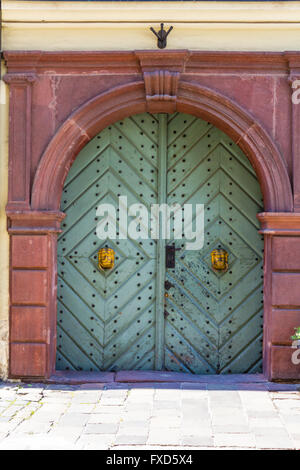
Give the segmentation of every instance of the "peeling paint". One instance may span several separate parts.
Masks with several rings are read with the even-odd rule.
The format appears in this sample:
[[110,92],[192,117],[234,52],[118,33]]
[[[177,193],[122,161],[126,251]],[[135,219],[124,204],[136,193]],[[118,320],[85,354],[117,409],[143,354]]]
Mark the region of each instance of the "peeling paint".
[[53,125],[52,132],[54,134],[56,129],[57,115],[57,93],[56,95],[61,79],[61,78],[57,76],[51,76],[50,81],[51,81],[52,95],[53,97],[51,102],[49,103],[48,108],[52,111],[53,117],[52,121]]

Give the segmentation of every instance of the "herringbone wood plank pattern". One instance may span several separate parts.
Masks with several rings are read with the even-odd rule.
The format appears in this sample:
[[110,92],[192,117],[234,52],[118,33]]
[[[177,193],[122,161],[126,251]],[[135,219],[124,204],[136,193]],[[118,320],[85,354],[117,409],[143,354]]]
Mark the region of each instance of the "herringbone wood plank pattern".
[[[100,241],[96,234],[97,217],[96,210],[99,204],[110,203],[118,210],[118,195],[127,196],[129,205],[136,203],[142,203],[147,207],[156,202],[157,194],[157,120],[148,114],[127,119],[104,130],[83,149],[72,167],[65,184],[61,209],[67,214],[64,224],[64,230],[59,240],[58,263],[58,344],[57,365],[59,369],[91,370],[154,369],[155,286],[155,275],[156,243],[152,240],[137,240],[129,239]],[[115,268],[107,273],[98,270],[97,259],[98,249],[106,245],[114,249],[116,254]]]
[[[165,330],[166,344],[165,360],[167,369],[197,373],[229,373],[256,372],[261,371],[263,307],[262,280],[263,276],[262,265],[263,242],[258,230],[256,215],[262,208],[262,198],[260,188],[253,169],[248,160],[238,147],[224,134],[216,128],[205,122],[187,115],[178,114],[169,118],[168,133],[168,203],[179,202],[183,204],[201,202],[205,204],[205,241],[203,249],[198,251],[185,251],[184,240],[176,240],[177,252],[175,270],[167,270],[168,279],[174,286],[169,291],[166,308],[168,313]],[[223,247],[229,254],[229,270],[225,273],[217,273],[212,270],[210,252],[217,247]]]
[[[172,285],[165,303],[165,369],[201,373],[257,372],[261,370],[262,332],[262,243],[255,214],[262,209],[261,192],[254,172],[249,162],[237,146],[223,133],[209,124],[189,115],[176,114],[169,117],[166,131],[168,140],[167,204],[205,203],[205,243],[202,250],[185,251],[185,239],[175,241],[177,250],[175,270],[167,269],[166,277]],[[118,218],[118,196],[128,196],[128,205],[142,203],[150,210],[150,205],[157,202],[158,117],[144,114],[125,119],[104,130],[83,149],[72,167],[65,184],[61,208],[67,214],[58,246],[58,339],[57,368],[83,370],[155,369],[155,289],[157,246],[155,240],[121,239],[102,241],[96,235],[97,216],[96,211],[100,203],[114,204]],[[116,251],[116,263],[114,269],[107,273],[100,272],[97,265],[97,250],[106,244]],[[216,273],[211,269],[210,254],[213,249],[220,246],[229,252],[229,270],[225,273]]]

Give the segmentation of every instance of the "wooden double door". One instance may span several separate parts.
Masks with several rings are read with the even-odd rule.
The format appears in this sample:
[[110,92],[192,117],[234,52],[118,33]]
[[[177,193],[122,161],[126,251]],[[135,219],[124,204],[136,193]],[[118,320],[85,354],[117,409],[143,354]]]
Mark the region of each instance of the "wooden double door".
[[[64,186],[61,208],[66,214],[58,245],[57,369],[84,370],[165,370],[204,374],[227,373],[252,373],[261,371],[262,359],[263,291],[263,241],[259,234],[256,214],[262,210],[262,196],[255,172],[244,154],[225,134],[212,125],[193,116],[178,114],[136,115],[118,122],[102,131],[80,152],[71,169]],[[184,229],[180,239],[174,224],[175,215],[170,211],[170,238],[162,238],[162,222],[157,238],[151,231],[151,208],[158,204],[165,204],[169,207],[204,204],[204,245],[197,249],[188,249]],[[125,199],[128,207],[143,210],[143,235],[140,239],[124,233],[119,221]],[[105,240],[98,237],[99,205],[107,204],[114,208],[108,216],[111,224],[116,223],[116,235]],[[115,265],[112,269],[104,271],[98,267],[98,250],[106,246],[115,251]],[[212,268],[211,252],[219,247],[228,253],[228,269],[222,272]],[[129,226],[134,219],[129,210],[127,222]],[[145,222],[145,211],[149,217],[149,228]],[[192,218],[191,223],[194,228],[197,221]]]

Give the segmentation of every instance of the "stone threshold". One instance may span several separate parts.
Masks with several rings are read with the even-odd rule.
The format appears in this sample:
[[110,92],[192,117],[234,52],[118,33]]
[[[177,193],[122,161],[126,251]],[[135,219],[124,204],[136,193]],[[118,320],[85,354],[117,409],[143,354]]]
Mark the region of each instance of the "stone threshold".
[[[130,371],[108,372],[92,372],[70,371],[57,371],[49,379],[43,380],[43,382],[53,384],[66,384],[70,385],[94,383],[132,383],[194,383],[217,384],[236,384],[241,383],[245,384],[256,383],[267,383],[267,379],[261,374],[239,374],[217,375],[198,375],[165,371]],[[26,382],[41,381],[41,379],[26,380]]]

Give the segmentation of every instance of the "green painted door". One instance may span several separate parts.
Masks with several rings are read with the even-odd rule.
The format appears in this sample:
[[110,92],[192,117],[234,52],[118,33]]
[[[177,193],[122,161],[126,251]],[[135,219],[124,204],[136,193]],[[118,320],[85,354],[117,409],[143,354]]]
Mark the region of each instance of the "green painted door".
[[[82,150],[72,166],[64,187],[61,208],[66,214],[58,244],[58,294],[57,369],[83,370],[162,369],[200,373],[256,372],[261,370],[262,332],[262,243],[255,214],[263,208],[260,189],[253,170],[247,159],[236,145],[223,133],[209,124],[189,115],[177,114],[168,116],[143,114],[120,121],[101,132]],[[204,204],[205,224],[204,247],[198,250],[186,250],[186,238],[172,240],[172,229],[169,240],[151,238],[150,228],[144,227],[144,237],[137,239],[129,234],[127,238],[119,227],[122,210],[119,198],[125,196],[129,207],[144,208],[149,215],[153,204]],[[109,204],[115,208],[109,216],[117,225],[116,237],[101,241],[97,236],[98,208],[100,204]],[[210,252],[219,245],[229,253],[229,270],[225,273],[216,273],[211,269]],[[98,269],[97,252],[104,245],[114,249],[116,258],[113,270],[104,272]],[[176,246],[175,268],[165,268],[166,245]],[[129,225],[135,217],[128,215]]]
[[[210,373],[251,373],[262,371],[263,281],[262,261],[263,243],[256,216],[262,209],[262,196],[254,170],[241,150],[222,132],[208,123],[187,115],[178,114],[169,117],[167,154],[168,164],[167,184],[169,204],[176,202],[181,204],[201,202],[205,204],[205,229],[204,248],[196,251],[187,251],[182,240],[176,240],[176,269],[167,270],[167,278],[174,287],[169,288],[166,309],[168,313],[165,328],[165,367],[169,370],[183,371],[201,374]],[[228,272],[214,272],[211,263],[211,250],[221,247],[228,252]]]

